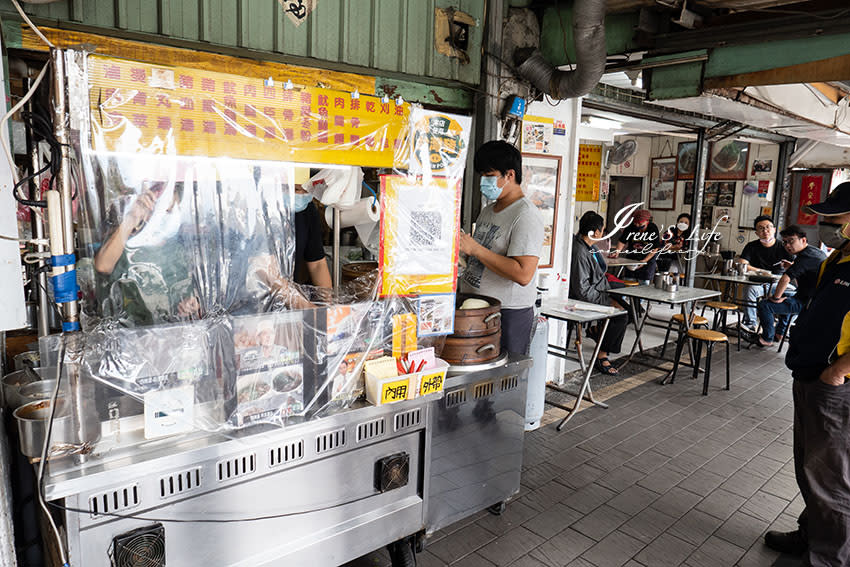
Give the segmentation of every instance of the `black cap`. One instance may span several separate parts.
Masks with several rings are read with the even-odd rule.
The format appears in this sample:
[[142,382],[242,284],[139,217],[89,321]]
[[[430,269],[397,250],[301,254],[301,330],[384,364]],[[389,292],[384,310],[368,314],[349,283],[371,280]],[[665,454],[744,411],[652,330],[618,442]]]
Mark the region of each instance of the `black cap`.
[[840,184],[831,191],[826,200],[821,203],[806,206],[805,209],[812,214],[825,215],[838,215],[850,213],[850,182],[845,182]]

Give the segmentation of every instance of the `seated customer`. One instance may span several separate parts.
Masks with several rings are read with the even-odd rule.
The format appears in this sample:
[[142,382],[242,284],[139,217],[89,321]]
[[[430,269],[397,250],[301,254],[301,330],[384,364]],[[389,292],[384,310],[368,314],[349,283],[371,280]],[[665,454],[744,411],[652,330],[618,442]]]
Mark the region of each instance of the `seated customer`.
[[[772,294],[765,300],[759,303],[757,310],[762,332],[758,339],[761,345],[767,347],[772,345],[774,339],[783,335],[791,315],[799,313],[808,301],[816,286],[820,266],[826,257],[822,251],[808,244],[806,235],[798,225],[791,225],[780,232],[783,244],[787,252],[795,256],[794,262],[783,260],[783,267],[788,268],[777,284]],[[796,294],[792,296],[783,294],[792,280],[796,283]],[[779,324],[774,330],[774,319],[775,315],[781,315]]]
[[616,248],[618,253],[625,249],[625,256],[631,259],[646,262],[646,264],[633,272],[634,279],[647,282],[654,277],[656,270],[656,255],[661,247],[660,240],[660,233],[657,225],[651,222],[651,213],[645,209],[638,209],[633,215],[632,224],[624,229],[619,238]]
[[[741,254],[741,261],[746,267],[745,273],[768,275],[772,273],[781,273],[784,269],[782,265],[782,260],[791,260],[791,257],[780,242],[775,239],[775,227],[770,216],[760,215],[754,221],[754,227],[758,239],[750,242],[745,246]],[[742,326],[751,332],[755,332],[756,312],[755,306],[759,298],[765,294],[764,286],[756,285],[747,285],[745,289],[744,299],[747,303],[744,309]],[[795,288],[789,285],[785,288],[786,295],[794,292]],[[771,288],[771,293],[776,289]]]
[[[594,243],[602,237],[604,225],[602,217],[596,213],[591,211],[584,214],[579,223],[579,232],[574,238],[571,260],[571,270],[569,292],[570,298],[601,305],[617,305],[609,294],[611,286],[606,276],[605,263],[600,252]],[[618,316],[611,319],[596,361],[597,369],[606,374],[615,375],[619,373],[608,360],[608,353],[620,353],[628,318],[624,316]],[[598,331],[589,333],[592,339],[594,334],[598,337]]]

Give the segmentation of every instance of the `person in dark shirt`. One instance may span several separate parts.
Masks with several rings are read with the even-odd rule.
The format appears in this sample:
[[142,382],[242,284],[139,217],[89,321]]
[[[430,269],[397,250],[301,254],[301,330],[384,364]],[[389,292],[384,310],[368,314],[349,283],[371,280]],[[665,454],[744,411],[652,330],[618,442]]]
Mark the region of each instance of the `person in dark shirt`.
[[[798,225],[791,225],[780,232],[783,244],[787,252],[795,256],[794,261],[782,260],[782,266],[788,268],[776,285],[774,291],[767,299],[760,302],[757,309],[762,332],[758,339],[760,345],[766,347],[772,346],[774,339],[783,335],[791,315],[799,313],[811,295],[815,287],[819,268],[826,256],[821,250],[808,244],[805,232]],[[784,294],[786,288],[792,282],[796,283],[796,294],[792,296]],[[779,324],[774,330],[774,318],[780,315]]]
[[[760,215],[754,221],[754,229],[759,239],[750,242],[744,247],[740,258],[746,269],[746,273],[754,273],[760,275],[766,275],[783,272],[782,261],[792,259],[783,246],[775,237],[775,227],[770,216]],[[764,286],[758,285],[745,286],[744,298],[746,306],[743,313],[742,324],[747,330],[754,333],[754,328],[757,316],[756,305],[759,299],[765,295]],[[788,285],[785,290],[786,295],[791,295],[796,290],[794,286]],[[770,293],[776,290],[771,288]]]
[[850,373],[850,181],[837,186],[824,202],[807,207],[807,212],[819,215],[818,235],[825,246],[836,249],[820,267],[811,298],[798,317],[791,335],[785,362],[793,376],[794,427],[793,450],[796,478],[805,507],[798,519],[798,529],[790,532],[768,531],[765,535],[765,545],[780,552],[799,555],[806,553],[805,565],[850,565],[850,481],[846,471],[850,470],[850,389],[847,384]]
[[647,282],[654,277],[656,270],[656,255],[661,247],[659,229],[651,220],[651,212],[645,209],[638,209],[633,215],[632,224],[623,230],[616,246],[616,252],[620,254],[625,248],[625,256],[631,259],[647,262],[646,264],[633,272],[634,279]]

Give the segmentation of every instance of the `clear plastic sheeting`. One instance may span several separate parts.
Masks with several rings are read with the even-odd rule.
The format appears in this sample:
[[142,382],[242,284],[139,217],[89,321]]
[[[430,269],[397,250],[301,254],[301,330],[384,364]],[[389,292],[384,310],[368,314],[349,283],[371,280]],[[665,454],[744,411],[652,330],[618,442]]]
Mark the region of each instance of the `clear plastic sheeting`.
[[[471,120],[371,96],[178,67],[165,67],[68,51],[70,107],[88,109],[71,121],[77,194],[78,269],[83,318],[82,340],[75,342],[79,381],[94,385],[95,406],[103,434],[91,454],[102,459],[115,450],[161,444],[161,438],[212,433],[240,439],[259,423],[281,427],[320,417],[363,403],[368,380],[378,379],[382,404],[437,391],[446,370],[427,347],[440,346],[442,336],[452,333],[461,184]],[[336,289],[295,284],[296,266],[304,245],[298,241],[300,190],[356,219],[349,224],[379,237],[380,269],[356,274]],[[367,168],[382,194],[370,197],[360,167]],[[40,341],[45,361],[59,348],[56,339]],[[356,208],[366,196],[381,214]]]

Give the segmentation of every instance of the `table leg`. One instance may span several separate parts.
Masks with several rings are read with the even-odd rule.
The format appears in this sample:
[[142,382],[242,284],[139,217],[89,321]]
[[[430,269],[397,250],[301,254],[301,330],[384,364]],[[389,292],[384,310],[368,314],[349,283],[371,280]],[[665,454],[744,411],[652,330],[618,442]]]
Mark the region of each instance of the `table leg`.
[[636,337],[629,354],[627,358],[618,369],[621,369],[630,362],[634,355],[636,348],[640,347],[641,354],[643,354],[643,349],[641,341],[641,335],[644,324],[648,315],[648,308],[642,317],[638,316],[639,299],[631,296],[630,301],[630,309],[636,333]]
[[[590,364],[587,364],[587,369],[584,374],[584,378],[574,406],[565,417],[561,421],[556,428],[559,432],[577,411],[586,393],[590,392],[590,378],[593,372],[594,363],[601,349],[602,342],[608,327],[610,319],[605,319],[597,344],[594,350]],[[600,402],[595,401],[590,393],[588,401],[601,407],[607,408],[608,406]]]
[[[683,327],[682,332],[688,348],[689,357],[691,361],[691,367],[696,366],[694,354],[692,348],[690,340],[687,339],[687,333],[691,326],[692,321],[695,314],[694,309],[688,309],[688,306],[692,303],[683,303],[681,306],[681,313],[683,317]],[[660,382],[663,386],[673,376],[673,370],[671,369]]]

